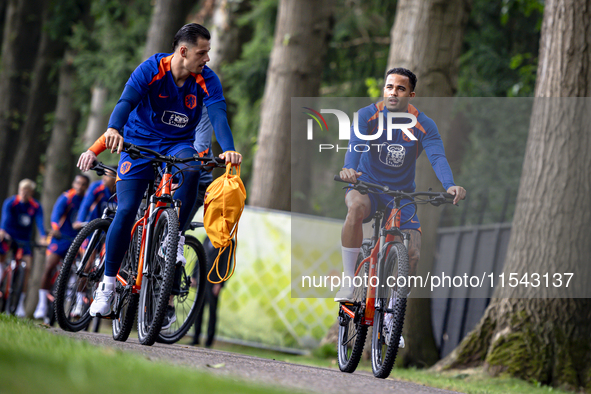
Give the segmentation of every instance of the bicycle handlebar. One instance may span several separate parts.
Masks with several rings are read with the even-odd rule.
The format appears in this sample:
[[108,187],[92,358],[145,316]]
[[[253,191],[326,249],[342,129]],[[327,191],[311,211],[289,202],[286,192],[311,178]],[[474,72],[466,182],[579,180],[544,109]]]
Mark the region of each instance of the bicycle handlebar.
[[106,165],[99,161],[95,160],[94,160],[90,169],[90,170],[94,170],[97,174],[98,176],[102,176],[105,175],[106,171],[111,171],[115,174],[117,174],[117,168]]
[[[365,193],[377,193],[369,190],[371,188],[378,189],[380,193],[384,193],[389,194],[395,196],[403,197],[407,197],[413,199],[418,196],[432,197],[436,199],[453,199],[456,197],[454,195],[444,192],[416,192],[408,193],[401,191],[396,190],[392,190],[387,186],[375,184],[363,181],[358,180],[349,187],[357,190],[361,189]],[[341,179],[339,175],[335,175],[334,178],[335,181],[351,184],[350,182],[345,181]],[[442,203],[445,201],[439,201]]]
[[[215,166],[221,166],[225,165],[225,161],[223,159],[215,157],[200,157],[196,154],[191,157],[185,158],[178,158],[174,156],[167,156],[160,154],[160,153],[148,148],[124,142],[124,151],[128,153],[132,159],[143,158],[147,159],[151,161],[173,164],[176,163],[186,163],[192,161],[198,160],[204,163],[215,163]],[[144,152],[153,155],[154,157],[147,156],[141,153]]]

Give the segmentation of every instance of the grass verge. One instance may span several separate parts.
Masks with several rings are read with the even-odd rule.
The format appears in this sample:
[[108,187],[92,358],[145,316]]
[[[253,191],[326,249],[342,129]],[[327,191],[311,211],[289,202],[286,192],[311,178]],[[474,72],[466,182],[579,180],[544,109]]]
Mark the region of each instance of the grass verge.
[[281,390],[210,375],[187,368],[146,360],[140,356],[108,348],[98,348],[84,342],[48,333],[44,329],[30,321],[0,314],[0,393],[93,393],[102,394],[107,392],[111,394],[138,392],[144,394],[159,393],[277,393]]
[[[571,392],[531,383],[518,379],[505,376],[492,377],[479,368],[464,370],[455,370],[438,373],[426,370],[395,368],[389,378],[411,382],[431,387],[445,389],[470,394],[545,394],[550,393],[563,394],[573,394]],[[302,356],[280,353],[268,350],[229,344],[221,342],[217,342],[214,347],[215,349],[298,364],[339,369],[336,360],[336,349],[331,345],[320,348],[309,355]],[[371,361],[363,359],[357,370],[371,372]]]

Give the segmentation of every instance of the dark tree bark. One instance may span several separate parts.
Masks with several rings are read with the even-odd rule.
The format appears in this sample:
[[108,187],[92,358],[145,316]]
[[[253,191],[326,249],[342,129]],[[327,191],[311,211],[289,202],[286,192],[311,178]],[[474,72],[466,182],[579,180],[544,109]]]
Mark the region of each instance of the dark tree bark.
[[240,57],[244,43],[247,42],[251,32],[247,26],[241,26],[237,24],[237,19],[252,8],[250,0],[235,1],[225,0],[216,0],[212,18],[211,41],[210,61],[207,65],[214,70],[222,79],[221,70],[221,66],[227,63],[231,63]]
[[[80,118],[80,114],[75,105],[73,91],[75,87],[75,70],[72,64],[72,54],[67,50],[60,68],[57,104],[54,123],[46,155],[46,165],[44,177],[43,190],[41,197],[41,203],[44,209],[45,228],[50,228],[50,217],[53,206],[60,194],[70,188],[73,180],[75,160],[72,153],[72,148],[76,135],[75,131]],[[36,261],[31,272],[31,279],[29,283],[27,301],[27,310],[29,317],[33,312],[38,298],[37,291],[40,286],[40,282],[44,267],[44,255],[37,254]]]
[[[24,178],[35,179],[39,171],[41,156],[45,150],[47,142],[44,136],[46,115],[55,109],[56,97],[55,88],[57,76],[51,78],[51,71],[57,61],[63,57],[66,45],[62,37],[52,38],[48,28],[42,29],[38,53],[35,59],[35,64],[32,75],[32,79],[29,91],[26,113],[20,135],[20,142],[14,159],[12,163],[10,181],[9,194],[16,194],[18,182]],[[45,2],[43,12],[43,24],[49,21],[52,16],[50,10],[50,2]]]
[[[476,329],[466,337],[454,352],[439,363],[438,368],[461,367],[471,365],[484,365],[492,374],[504,371],[514,376],[547,384],[591,391],[591,302],[588,292],[591,220],[591,207],[588,203],[591,190],[591,135],[589,131],[591,107],[588,99],[566,98],[549,98],[571,96],[588,97],[591,93],[591,0],[551,0],[546,2],[541,35],[537,82],[523,169],[504,272],[508,274],[540,273],[575,272],[569,288],[550,289],[514,288],[497,288],[495,296]],[[559,295],[584,296],[588,298],[551,298]],[[570,290],[579,289],[577,294],[565,292]],[[537,295],[548,298],[526,298]]]
[[[9,0],[6,7],[0,69],[0,174],[8,174],[16,151],[25,114],[30,77],[38,47],[43,5],[42,0]],[[0,200],[4,200],[8,191],[8,176],[3,176],[0,186]]]
[[171,53],[174,36],[179,29],[186,23],[189,12],[195,3],[195,0],[156,0],[154,5],[143,58],[146,59],[156,53]]
[[[388,63],[389,67],[402,67],[412,70],[417,76],[417,96],[427,98],[417,107],[437,123],[454,175],[459,172],[460,165],[468,130],[464,128],[450,128],[451,122],[438,122],[438,118],[448,120],[452,103],[451,98],[455,93],[459,59],[463,38],[463,32],[469,16],[471,0],[455,0],[451,1],[431,0],[402,0],[398,2],[395,22],[391,30],[391,43]],[[403,366],[417,366],[422,367],[434,364],[439,358],[432,331],[429,294],[423,294],[419,288],[413,290],[413,294],[408,303],[403,335],[408,346],[401,350],[399,361]],[[419,205],[418,210],[422,231],[421,254],[417,274],[424,276],[432,269],[441,208],[436,208],[429,205]],[[417,162],[416,177],[417,190],[425,191],[429,188],[441,191],[441,183],[437,178],[425,154]],[[428,99],[437,97],[450,97],[450,99]]]
[[327,48],[330,23],[335,4],[335,0],[282,0],[279,5],[273,50],[271,54],[261,112],[261,123],[258,136],[258,150],[254,159],[252,185],[250,189],[249,204],[256,206],[284,210],[292,209],[290,179],[295,184],[302,185],[304,181],[298,177],[309,178],[309,170],[305,166],[309,161],[291,154],[291,97],[310,97],[318,95],[325,53]]

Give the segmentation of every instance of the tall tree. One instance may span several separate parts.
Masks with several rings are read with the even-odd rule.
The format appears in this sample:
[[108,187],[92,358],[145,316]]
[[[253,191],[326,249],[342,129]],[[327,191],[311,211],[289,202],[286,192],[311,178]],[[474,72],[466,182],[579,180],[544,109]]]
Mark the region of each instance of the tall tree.
[[239,24],[238,19],[251,9],[251,4],[250,0],[242,0],[238,1],[226,0],[216,0],[212,17],[211,42],[210,61],[208,65],[211,68],[219,75],[221,74],[221,66],[225,63],[230,63],[238,59],[242,52],[242,47],[251,34],[251,28],[246,24]]
[[34,59],[34,64],[24,120],[20,133],[20,141],[10,170],[10,194],[15,194],[19,180],[26,178],[35,179],[39,171],[39,165],[46,146],[45,130],[46,116],[55,109],[57,80],[55,65],[63,57],[66,46],[66,39],[70,32],[73,21],[79,16],[78,7],[73,1],[44,1],[42,27],[38,52]]
[[[261,112],[261,121],[258,137],[258,146],[253,167],[253,177],[250,189],[250,205],[285,210],[291,210],[291,189],[289,184],[292,160],[291,151],[291,124],[290,119],[291,97],[305,97],[318,96],[321,74],[317,71],[323,68],[324,57],[327,47],[332,15],[334,11],[335,0],[281,0],[278,12],[273,49],[271,55]],[[309,176],[305,170],[297,170],[293,175]]]
[[[75,104],[74,92],[76,80],[73,64],[72,53],[68,50],[64,55],[59,72],[59,83],[57,103],[54,122],[49,143],[46,154],[47,158],[41,199],[41,203],[46,212],[44,216],[45,228],[50,228],[50,217],[53,205],[61,193],[70,188],[73,179],[74,165],[72,146],[76,135],[75,131],[80,117],[80,113]],[[32,279],[28,289],[27,304],[27,312],[30,317],[37,302],[37,291],[44,267],[44,259],[41,255],[37,260],[30,275]]]
[[[395,22],[391,30],[391,43],[388,63],[389,67],[403,67],[411,70],[418,76],[417,95],[428,98],[422,101],[426,107],[418,107],[433,119],[444,118],[451,113],[451,99],[428,99],[441,97],[453,97],[456,91],[459,60],[463,41],[463,32],[469,16],[471,0],[454,0],[445,2],[438,0],[399,0]],[[438,353],[433,337],[430,310],[431,301],[426,294],[419,294],[421,289],[415,289],[416,297],[409,300],[403,336],[409,345],[400,352],[402,364],[420,366],[431,365],[438,360]],[[422,205],[418,209],[418,215],[421,221],[422,239],[420,262],[418,266],[418,274],[426,274],[432,268],[436,243],[436,233],[441,210],[430,206]],[[466,141],[466,128],[451,128],[448,122],[437,123],[454,173],[458,172],[463,149],[462,141]],[[426,190],[431,187],[435,188],[440,184],[426,156],[422,155],[417,164],[416,173],[416,190]],[[449,149],[452,144],[455,149]]]
[[147,41],[144,50],[143,60],[156,53],[167,52],[172,52],[172,42],[175,34],[186,22],[189,12],[196,2],[193,0],[156,0],[153,9],[150,25],[147,36]]
[[[36,56],[39,40],[43,6],[43,0],[9,0],[6,7],[0,66],[0,173],[8,174],[17,146],[26,109],[30,76],[34,63],[31,59]],[[8,191],[7,183],[9,176],[2,176],[4,181],[0,188],[0,201],[5,198]]]
[[[591,230],[591,206],[587,203],[591,187],[591,136],[588,131],[590,108],[588,99],[564,98],[570,96],[587,97],[591,95],[591,49],[589,45],[591,34],[591,0],[550,0],[545,3],[534,104],[511,236],[504,269],[505,274],[516,273],[520,279],[524,274],[541,273],[576,272],[571,287],[588,289],[588,262],[591,251],[588,235]],[[495,296],[478,325],[447,358],[441,361],[438,368],[484,365],[493,373],[504,371],[514,376],[556,386],[591,389],[591,300],[587,298],[526,298],[523,286],[513,287],[496,288]],[[562,295],[567,289],[563,286],[559,289]],[[537,295],[549,294],[547,290]]]

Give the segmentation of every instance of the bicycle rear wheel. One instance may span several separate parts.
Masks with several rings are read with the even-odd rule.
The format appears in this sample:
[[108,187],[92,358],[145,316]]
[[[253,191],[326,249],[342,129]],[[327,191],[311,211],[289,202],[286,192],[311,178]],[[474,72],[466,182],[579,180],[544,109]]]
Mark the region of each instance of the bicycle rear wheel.
[[[376,378],[387,378],[391,372],[397,355],[404,321],[408,288],[408,252],[402,243],[394,243],[390,249],[383,269],[380,275],[380,283],[386,283],[387,277],[391,276],[397,279],[396,283],[388,283],[388,287],[393,284],[388,290],[388,296],[384,298],[379,298],[374,316],[372,342],[372,370]],[[398,288],[397,283],[405,285]],[[398,279],[403,277],[406,279]]]
[[138,265],[139,253],[141,246],[141,235],[143,230],[143,226],[137,226],[135,231],[131,239],[128,250],[125,255],[118,274],[126,283],[125,285],[118,280],[116,282],[116,296],[115,303],[118,316],[112,321],[112,334],[114,339],[118,341],[126,341],[130,335],[135,319],[139,301],[139,294],[131,292],[138,276]]
[[183,337],[194,323],[197,313],[204,301],[205,295],[206,267],[206,258],[203,246],[199,240],[193,236],[187,235],[185,239],[184,255],[187,262],[185,266],[177,268],[179,272],[179,289],[178,294],[174,294],[174,301],[176,317],[176,321],[167,329],[160,332],[157,339],[157,342],[169,344],[175,343]]
[[92,221],[82,228],[72,243],[63,262],[56,284],[54,307],[55,316],[62,330],[77,332],[85,328],[90,320],[89,307],[96,288],[102,277],[104,269],[105,247],[105,240],[111,221],[99,218]]
[[141,344],[150,346],[155,342],[159,334],[169,301],[174,274],[179,237],[178,232],[179,222],[174,209],[168,208],[161,211],[155,226],[150,249],[147,256],[146,262],[148,266],[144,268],[138,311],[138,337]]
[[11,273],[7,272],[8,268],[6,268],[2,276],[2,278],[0,282],[0,313],[4,312],[7,304],[8,294],[8,293],[10,289],[9,282],[11,274]]
[[[367,290],[367,283],[362,282],[362,286],[355,286],[354,295],[354,302],[355,306],[347,306],[355,315],[354,319],[344,311],[342,305],[339,305],[339,327],[337,349],[339,369],[343,372],[351,373],[355,371],[362,355],[367,334],[368,326],[362,324],[365,306]],[[357,277],[367,277],[369,274],[369,262],[365,262],[360,269],[359,266],[365,258],[369,256],[370,252],[367,245],[363,245],[361,249],[357,260],[356,267],[359,271]]]

